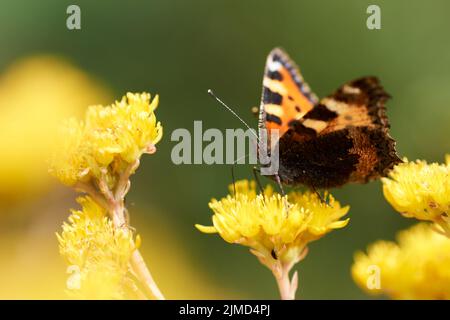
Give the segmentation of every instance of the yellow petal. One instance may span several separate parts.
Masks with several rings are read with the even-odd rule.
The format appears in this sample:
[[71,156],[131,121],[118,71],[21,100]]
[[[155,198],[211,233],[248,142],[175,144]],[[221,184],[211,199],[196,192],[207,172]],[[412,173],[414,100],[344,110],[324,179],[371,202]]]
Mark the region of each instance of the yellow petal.
[[215,227],[213,226],[202,226],[204,225],[195,224],[195,227],[200,231],[204,233],[209,234],[217,233],[217,231]]

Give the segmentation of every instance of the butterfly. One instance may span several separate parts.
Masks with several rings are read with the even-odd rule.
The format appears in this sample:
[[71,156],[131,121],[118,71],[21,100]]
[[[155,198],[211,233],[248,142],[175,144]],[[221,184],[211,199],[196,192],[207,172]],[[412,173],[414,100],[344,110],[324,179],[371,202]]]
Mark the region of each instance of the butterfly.
[[304,80],[297,66],[281,48],[274,48],[268,56],[264,74],[262,96],[259,111],[259,130],[266,129],[269,135],[272,130],[278,130],[279,164],[278,173],[273,176],[280,184],[296,186],[304,185],[314,190],[338,187],[348,183],[364,183],[385,175],[395,165],[401,162],[395,149],[395,141],[389,134],[389,124],[384,103],[390,98],[376,77],[364,77],[346,83],[329,96],[319,100]]

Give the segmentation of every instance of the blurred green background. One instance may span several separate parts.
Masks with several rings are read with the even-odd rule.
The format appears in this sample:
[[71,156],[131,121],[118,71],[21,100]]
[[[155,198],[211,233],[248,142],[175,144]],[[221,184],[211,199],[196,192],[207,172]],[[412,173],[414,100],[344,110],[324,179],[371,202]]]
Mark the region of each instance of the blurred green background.
[[[132,225],[142,232],[145,257],[167,298],[244,298],[267,299],[278,298],[276,284],[269,271],[242,247],[229,245],[217,236],[203,235],[193,227],[195,223],[209,224],[211,213],[208,207],[209,198],[224,196],[232,177],[228,165],[173,165],[169,156],[175,143],[170,141],[171,132],[177,128],[193,129],[193,120],[203,120],[203,128],[241,128],[239,121],[216,104],[205,92],[210,87],[256,129],[256,121],[249,109],[259,104],[263,71],[266,55],[275,46],[282,46],[300,66],[304,76],[318,96],[326,95],[348,80],[365,75],[377,75],[393,98],[387,103],[392,135],[397,141],[399,155],[442,162],[446,152],[450,152],[450,18],[450,2],[443,0],[426,1],[418,0],[375,1],[355,0],[288,0],[270,1],[250,0],[70,1],[42,1],[2,0],[0,7],[0,72],[17,59],[38,54],[56,55],[66,59],[105,86],[116,100],[128,91],[146,91],[160,94],[160,105],[156,113],[164,128],[164,137],[155,155],[144,157],[139,171],[132,179],[132,186],[128,199]],[[332,191],[340,203],[351,205],[349,226],[311,244],[309,256],[299,265],[299,299],[345,299],[368,298],[352,281],[350,271],[354,253],[376,239],[394,239],[396,232],[413,222],[401,217],[384,200],[379,181],[365,185],[351,185]],[[57,244],[54,235],[74,204],[73,195],[55,181],[49,190],[12,204],[3,196],[1,210],[7,213],[0,221],[1,233],[38,234],[24,246],[34,252],[40,241],[49,241],[48,255],[57,260]],[[66,29],[66,7],[74,3],[81,7],[82,29],[73,31]],[[367,30],[367,8],[371,3],[381,6],[381,30]],[[62,263],[51,272],[64,289],[65,267]],[[54,203],[59,198],[58,213],[43,225],[42,218]],[[0,283],[1,297],[35,297],[24,292],[12,293]],[[252,177],[250,166],[239,166],[236,174],[239,179]],[[44,291],[61,289],[56,287],[41,287],[39,297],[54,297],[58,294]],[[46,257],[35,252],[28,273]],[[194,273],[178,276],[187,263]],[[203,287],[214,288],[209,291],[195,285],[201,282]],[[171,255],[164,251],[174,249],[178,253]],[[111,101],[91,101],[92,105]],[[2,150],[2,157],[8,157],[7,151]],[[0,111],[9,107],[0,104]],[[7,259],[16,257],[13,251]],[[173,245],[165,247],[168,240]]]

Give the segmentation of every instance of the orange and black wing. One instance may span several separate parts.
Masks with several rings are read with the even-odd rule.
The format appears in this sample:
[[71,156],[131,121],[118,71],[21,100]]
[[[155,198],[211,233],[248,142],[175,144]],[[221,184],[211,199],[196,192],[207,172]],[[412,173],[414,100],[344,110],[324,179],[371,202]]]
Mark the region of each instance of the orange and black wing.
[[269,130],[278,129],[280,137],[289,130],[292,121],[299,120],[306,114],[314,108],[318,101],[317,97],[311,90],[308,85],[303,79],[297,66],[282,49],[276,48],[269,53],[266,63],[263,82],[263,88],[260,108],[259,121],[259,127]]
[[325,188],[339,186],[349,182],[365,182],[386,174],[388,170],[401,161],[396,154],[395,142],[389,134],[389,125],[385,105],[389,95],[385,92],[378,79],[374,77],[365,77],[347,83],[339,88],[336,92],[325,98],[300,119],[291,124],[291,128],[282,138],[280,144],[280,157],[284,180],[293,184],[300,183]]

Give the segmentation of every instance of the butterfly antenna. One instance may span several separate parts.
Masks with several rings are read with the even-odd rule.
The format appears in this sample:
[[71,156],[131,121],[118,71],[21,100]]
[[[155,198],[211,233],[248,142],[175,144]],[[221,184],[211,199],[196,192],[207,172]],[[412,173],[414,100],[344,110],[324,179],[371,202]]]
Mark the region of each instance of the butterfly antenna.
[[224,107],[237,118],[249,129],[250,129],[253,135],[259,140],[259,138],[258,137],[246,122],[232,109],[227,105],[219,98],[217,97],[211,89],[208,89],[208,94],[213,97],[216,101]]

